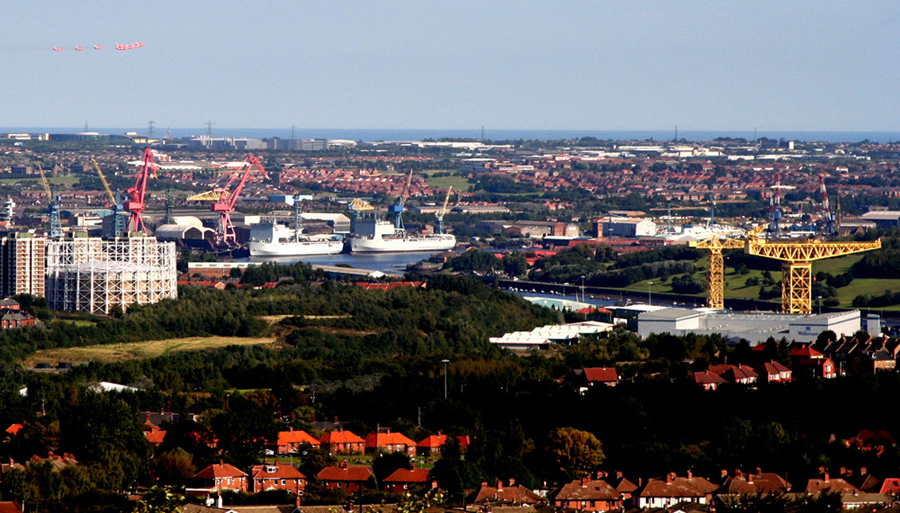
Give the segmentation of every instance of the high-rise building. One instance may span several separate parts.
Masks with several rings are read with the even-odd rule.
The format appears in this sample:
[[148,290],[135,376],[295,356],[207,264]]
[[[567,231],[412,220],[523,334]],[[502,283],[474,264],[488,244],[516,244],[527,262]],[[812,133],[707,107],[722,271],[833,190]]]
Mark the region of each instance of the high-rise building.
[[47,241],[46,237],[26,232],[13,232],[4,237],[0,238],[0,296],[10,296],[18,294],[30,294],[34,296],[45,296],[45,256]]

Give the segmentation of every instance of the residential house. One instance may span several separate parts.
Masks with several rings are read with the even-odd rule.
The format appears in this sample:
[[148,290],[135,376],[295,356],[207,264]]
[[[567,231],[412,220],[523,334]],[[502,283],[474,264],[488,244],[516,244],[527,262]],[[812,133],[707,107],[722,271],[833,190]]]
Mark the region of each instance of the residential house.
[[687,380],[701,386],[705,390],[715,390],[719,386],[727,382],[718,375],[713,372],[707,370],[700,372],[694,372],[687,377]]
[[392,432],[388,428],[385,433],[377,432],[368,434],[365,440],[365,447],[366,453],[372,453],[380,451],[385,451],[390,453],[397,452],[402,452],[409,455],[415,455],[417,443],[400,433]]
[[727,382],[737,384],[751,385],[757,382],[758,375],[751,367],[740,364],[737,365],[723,364],[710,367],[709,371],[718,375]]
[[663,479],[651,479],[641,488],[635,492],[633,500],[634,506],[641,508],[666,508],[682,502],[692,502],[700,504],[709,504],[713,491],[719,487],[702,477],[694,477],[690,471],[686,477],[679,477],[672,471]]
[[190,481],[186,492],[198,495],[205,495],[223,490],[231,490],[244,492],[248,492],[248,478],[247,474],[230,464],[221,462],[217,464],[212,464],[195,474]]
[[23,513],[24,509],[17,501],[0,501],[0,513]]
[[792,371],[780,363],[774,360],[761,365],[755,369],[756,372],[759,376],[758,380],[767,383],[781,383],[790,382],[792,378]]
[[385,490],[394,493],[400,493],[419,488],[423,488],[429,485],[430,479],[430,469],[416,468],[414,465],[412,469],[398,469],[388,476],[383,481]]
[[621,509],[623,505],[623,495],[609,483],[600,479],[593,479],[589,475],[573,481],[553,491],[548,495],[548,499],[553,506],[589,512],[600,512]]
[[253,466],[251,472],[251,492],[258,492],[268,490],[287,490],[298,496],[302,494],[306,486],[306,477],[295,466],[285,463],[263,463],[265,464]]
[[148,421],[143,424],[143,431],[144,435],[148,442],[157,447],[163,443],[167,431],[161,429],[156,425]]
[[510,478],[508,486],[504,487],[502,481],[498,480],[496,487],[488,486],[487,482],[482,482],[480,486],[472,493],[466,499],[468,503],[485,505],[534,505],[543,502],[543,498],[536,494],[528,488],[521,485],[516,484],[514,479]]
[[275,443],[268,444],[270,450],[277,454],[288,454],[298,452],[302,446],[307,445],[316,449],[320,447],[321,442],[307,433],[306,431],[300,430],[295,431],[292,427],[287,431],[282,431],[278,432],[277,439]]
[[860,370],[875,373],[883,371],[893,371],[896,367],[896,359],[891,353],[881,348],[880,350],[863,353],[861,360]]
[[335,431],[331,431],[327,433],[319,440],[322,448],[326,450],[331,454],[348,454],[363,453],[365,448],[366,441],[357,435],[348,430],[345,430],[341,427]]
[[347,461],[343,460],[339,466],[330,466],[326,467],[317,474],[318,479],[324,484],[327,489],[342,489],[348,494],[354,493],[362,489],[374,474],[369,467],[361,466],[349,466]]
[[616,367],[589,367],[591,368],[574,369],[571,377],[572,383],[576,386],[580,393],[584,394],[588,389],[596,385],[614,386],[618,384],[619,378]]
[[852,485],[842,478],[831,478],[827,472],[823,472],[820,478],[813,479],[809,479],[804,493],[811,494],[820,493],[824,491],[835,492],[845,494],[859,494],[859,489]]
[[[606,472],[602,472],[602,478],[611,485],[612,485],[615,490],[622,494],[623,502],[630,503],[633,494],[638,488],[638,486],[623,476],[622,471],[617,471],[613,477]],[[598,478],[599,477],[600,472],[598,472]]]
[[[416,444],[418,456],[424,456],[439,455],[443,446],[447,441],[447,435],[443,435],[439,431],[437,435],[430,435]],[[458,435],[457,440],[460,452],[464,452],[468,448],[469,442],[469,436],[465,435]]]
[[26,326],[34,326],[36,321],[34,317],[27,312],[18,310],[4,310],[0,312],[0,329],[16,328]]
[[733,476],[728,476],[726,471],[722,471],[725,480],[717,493],[721,495],[757,495],[786,493],[790,491],[792,485],[779,475],[775,473],[764,473],[758,467],[755,473],[749,473],[745,474],[739,470],[735,471]]

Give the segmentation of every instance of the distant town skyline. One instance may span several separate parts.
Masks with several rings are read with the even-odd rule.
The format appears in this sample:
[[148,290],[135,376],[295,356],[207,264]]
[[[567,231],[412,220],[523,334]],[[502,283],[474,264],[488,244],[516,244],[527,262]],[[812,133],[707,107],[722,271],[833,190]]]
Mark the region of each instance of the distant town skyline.
[[[5,72],[0,127],[146,127],[152,119],[160,135],[169,127],[194,127],[198,136],[209,119],[219,128],[393,129],[492,130],[630,131],[691,132],[899,132],[900,97],[893,91],[900,72],[900,5],[885,1],[840,2],[822,1],[775,2],[655,1],[492,2],[454,1],[414,4],[384,1],[333,4],[265,1],[251,3],[226,1],[210,5],[161,1],[151,6],[122,2],[15,3],[5,6],[6,29],[0,37],[0,65]],[[145,44],[128,51],[115,51],[116,44]]]

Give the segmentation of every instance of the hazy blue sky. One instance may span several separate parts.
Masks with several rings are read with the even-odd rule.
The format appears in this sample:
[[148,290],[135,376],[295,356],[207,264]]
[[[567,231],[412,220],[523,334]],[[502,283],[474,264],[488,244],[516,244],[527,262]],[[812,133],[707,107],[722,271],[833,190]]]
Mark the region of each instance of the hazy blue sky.
[[[337,1],[80,2],[3,0],[0,39],[0,126],[144,126],[152,118],[159,127],[200,127],[210,118],[218,127],[397,128],[591,129],[596,130],[670,129],[676,124],[683,130],[775,130],[894,131],[900,129],[900,3],[893,1],[619,1]],[[145,42],[145,48],[116,52],[115,43]]]

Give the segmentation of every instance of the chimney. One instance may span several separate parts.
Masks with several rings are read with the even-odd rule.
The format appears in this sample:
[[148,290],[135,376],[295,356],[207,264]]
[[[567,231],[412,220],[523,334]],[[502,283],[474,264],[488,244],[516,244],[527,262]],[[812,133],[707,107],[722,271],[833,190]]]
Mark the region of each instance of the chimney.
[[621,471],[616,471],[616,477],[620,479],[623,478],[623,472]]
[[292,433],[293,433],[293,427],[291,427],[293,426],[289,427],[289,432]]
[[827,472],[826,471],[823,475],[823,479],[825,483],[829,482],[829,473]]
[[598,471],[597,470],[595,478],[599,480],[604,478],[604,472],[600,471]]
[[846,467],[842,466],[841,465],[839,472],[840,475],[843,476],[847,473]]
[[863,466],[861,467],[860,468],[860,475],[866,475],[867,473],[867,467]]
[[335,424],[339,423],[338,415],[334,417],[334,422]]
[[348,467],[348,461],[345,459],[339,463],[341,469],[347,469]]
[[582,487],[586,487],[586,485],[589,481],[589,477],[587,476],[583,476],[581,480],[581,485]]
[[821,466],[818,468],[819,474],[821,474],[825,473],[825,466]]
[[411,468],[409,469],[413,471],[416,470],[416,466],[415,462],[411,462],[410,465]]
[[761,468],[760,467],[756,467],[756,475],[758,476],[762,474]]
[[725,469],[721,469],[720,472],[720,477],[723,479],[727,478],[728,476],[727,470]]
[[668,484],[672,483],[675,477],[675,473],[674,472],[670,472],[666,474],[666,483]]
[[434,479],[431,483],[431,487],[432,489],[436,489],[438,486],[437,482]]
[[688,470],[686,475],[688,480],[691,480],[692,478],[692,471],[690,470]]
[[502,492],[503,490],[502,480],[500,480],[498,479],[497,483],[497,487],[496,487],[498,492]]
[[513,477],[509,478],[509,487],[511,488],[515,486],[515,478],[511,478]]
[[754,475],[751,473],[752,474],[748,474],[747,481],[750,484],[754,483],[753,482]]
[[736,479],[740,479],[743,477],[742,473],[740,469],[735,469],[734,475]]

